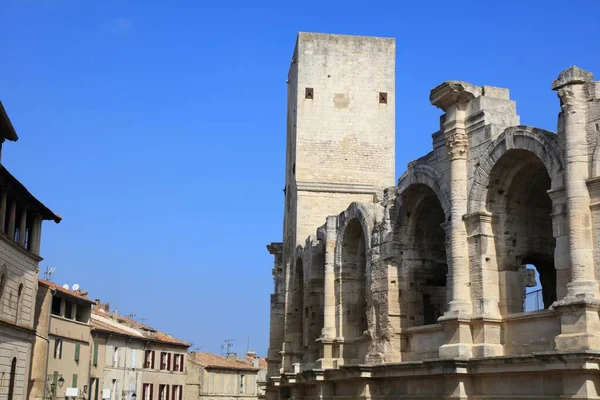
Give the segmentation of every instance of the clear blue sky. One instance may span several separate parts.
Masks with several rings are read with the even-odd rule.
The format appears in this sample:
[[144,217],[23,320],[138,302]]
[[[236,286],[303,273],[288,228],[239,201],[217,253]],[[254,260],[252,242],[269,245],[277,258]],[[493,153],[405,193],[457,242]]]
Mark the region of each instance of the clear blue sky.
[[429,90],[444,80],[455,79],[510,88],[523,123],[554,130],[559,106],[550,84],[562,69],[573,64],[600,73],[598,1],[301,1],[231,1],[227,2],[126,0],[1,0],[0,96],[21,139],[4,147],[3,163],[37,196],[65,219],[61,224],[45,223],[42,247],[44,266],[57,266],[54,282],[80,285],[126,314],[132,312],[153,326],[194,343],[205,351],[219,352],[223,339],[235,339],[234,351],[245,352],[248,335],[252,347],[265,356],[267,345],[272,260],[264,245],[281,239],[284,177],[286,75],[298,30],[393,37],[397,38],[397,176],[410,160],[428,152],[440,112],[428,104]]

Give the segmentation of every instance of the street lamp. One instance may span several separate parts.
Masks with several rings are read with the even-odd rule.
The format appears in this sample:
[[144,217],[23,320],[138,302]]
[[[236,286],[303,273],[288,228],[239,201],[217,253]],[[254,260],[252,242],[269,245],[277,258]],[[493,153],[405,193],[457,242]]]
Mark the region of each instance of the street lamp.
[[59,388],[62,388],[65,382],[65,379],[61,376],[59,380],[58,381]]
[[136,395],[135,391],[133,394],[132,392],[131,398],[132,396],[132,400],[136,400],[137,395]]

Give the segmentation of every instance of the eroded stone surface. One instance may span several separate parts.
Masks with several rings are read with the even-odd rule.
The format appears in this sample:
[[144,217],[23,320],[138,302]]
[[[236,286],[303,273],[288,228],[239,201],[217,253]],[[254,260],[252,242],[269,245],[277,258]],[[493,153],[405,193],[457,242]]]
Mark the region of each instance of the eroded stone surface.
[[[597,398],[600,339],[598,280],[600,276],[600,173],[597,151],[600,128],[600,86],[590,73],[573,66],[562,72],[553,84],[561,101],[557,133],[521,125],[508,89],[448,81],[431,90],[430,102],[444,112],[430,153],[410,163],[395,186],[384,187],[393,174],[393,154],[382,149],[394,141],[393,112],[394,40],[335,35],[300,34],[289,76],[287,184],[283,243],[269,246],[275,257],[275,291],[272,302],[268,397],[273,398],[457,399],[496,398]],[[538,293],[526,294],[538,282],[543,287]],[[305,87],[311,87],[313,98],[307,100]],[[388,103],[382,102],[381,92],[387,95]]]

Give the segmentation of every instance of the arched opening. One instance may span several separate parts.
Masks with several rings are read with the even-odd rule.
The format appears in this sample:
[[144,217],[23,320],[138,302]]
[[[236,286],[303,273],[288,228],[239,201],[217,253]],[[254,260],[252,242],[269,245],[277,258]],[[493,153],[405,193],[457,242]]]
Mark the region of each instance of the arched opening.
[[342,259],[339,280],[339,289],[337,299],[339,309],[341,305],[340,325],[339,328],[340,336],[346,339],[355,339],[363,336],[363,332],[368,329],[366,313],[366,263],[365,240],[364,232],[360,223],[357,219],[353,219],[348,224],[345,230],[342,243],[342,250],[341,255]]
[[445,232],[442,225],[445,221],[445,213],[435,192],[428,186],[421,184],[416,184],[408,187],[402,194],[402,208],[399,212],[396,231],[401,239],[402,263],[405,279],[400,286],[399,300],[402,317],[406,326],[417,326],[437,323],[438,318],[447,310],[447,280],[448,270],[446,254]]
[[8,395],[7,399],[9,400],[13,400],[14,399],[16,380],[17,363],[17,359],[15,356],[12,360],[11,364],[9,382],[8,391]]
[[294,311],[294,330],[295,336],[294,351],[296,355],[295,362],[301,362],[305,343],[304,336],[305,338],[304,331],[305,331],[304,324],[305,311],[304,310],[304,271],[302,259],[298,258],[295,264],[294,273],[294,286],[292,303]]
[[2,300],[6,284],[6,276],[5,274],[1,274],[0,277],[0,301]]
[[[494,216],[493,228],[500,282],[500,310],[502,314],[522,312],[526,310],[527,287],[541,286],[543,308],[548,308],[556,299],[556,270],[554,264],[555,239],[552,228],[552,202],[547,192],[551,187],[551,180],[543,163],[534,153],[520,149],[511,149],[503,155],[492,169],[488,187],[487,208]],[[536,267],[527,269],[527,265]],[[536,275],[540,277],[536,283]]]
[[304,362],[307,364],[314,364],[320,357],[320,350],[321,346],[317,339],[321,336],[321,332],[324,325],[324,277],[325,255],[324,246],[321,242],[318,248],[314,247],[310,255],[310,263],[307,267],[307,277],[305,281],[305,293],[304,308],[305,312],[304,351]]

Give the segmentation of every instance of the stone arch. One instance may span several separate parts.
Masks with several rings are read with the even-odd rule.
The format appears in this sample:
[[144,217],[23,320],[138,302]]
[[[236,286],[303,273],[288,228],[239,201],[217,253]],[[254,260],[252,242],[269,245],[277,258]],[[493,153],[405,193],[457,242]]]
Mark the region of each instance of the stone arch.
[[564,183],[563,173],[564,167],[560,147],[555,133],[529,126],[517,126],[508,128],[490,143],[476,165],[473,177],[473,182],[469,192],[467,210],[468,214],[480,211],[486,211],[486,204],[488,196],[488,187],[492,170],[499,160],[510,150],[525,150],[537,156],[544,165],[551,180],[551,189],[557,189],[563,187]]
[[450,191],[448,185],[446,184],[442,173],[430,166],[426,165],[409,165],[407,171],[402,175],[398,181],[397,209],[401,209],[402,194],[411,186],[421,184],[429,187],[436,195],[441,205],[447,221],[449,219],[451,210],[450,205]]

